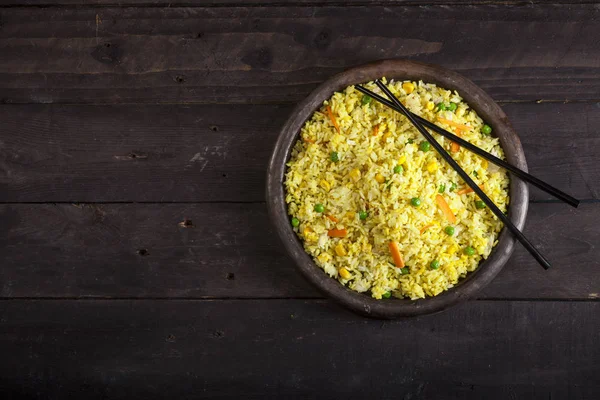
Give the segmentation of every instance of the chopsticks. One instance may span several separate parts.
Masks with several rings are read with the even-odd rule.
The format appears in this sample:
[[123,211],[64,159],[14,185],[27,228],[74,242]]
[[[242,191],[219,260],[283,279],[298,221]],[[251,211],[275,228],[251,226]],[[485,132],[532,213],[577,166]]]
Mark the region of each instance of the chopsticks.
[[[407,110],[411,115],[415,119],[420,123],[428,128],[449,139],[474,153],[503,168],[509,171],[516,176],[561,200],[570,205],[577,208],[580,202],[579,200],[522,170],[493,155],[465,140],[449,132],[435,124]],[[377,94],[357,84],[355,88],[362,93],[399,112],[403,111],[392,102]]]
[[479,187],[448,153],[444,149],[435,139],[400,102],[389,90],[383,83],[378,80],[374,81],[377,85],[395,105],[394,109],[399,111],[406,116],[409,120],[434,148],[450,165],[469,186],[504,224],[538,262],[545,269],[549,269],[551,265],[544,257],[512,222]]

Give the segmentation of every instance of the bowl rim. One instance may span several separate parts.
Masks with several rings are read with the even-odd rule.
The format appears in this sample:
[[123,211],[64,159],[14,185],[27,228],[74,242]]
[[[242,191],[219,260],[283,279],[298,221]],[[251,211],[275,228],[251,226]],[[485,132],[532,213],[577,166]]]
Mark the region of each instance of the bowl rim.
[[[414,316],[439,312],[469,298],[492,281],[504,266],[514,249],[515,239],[504,226],[499,236],[498,243],[488,258],[453,287],[436,296],[417,300],[401,299],[377,300],[368,295],[353,291],[325,273],[304,249],[301,241],[293,230],[289,220],[285,198],[284,178],[291,151],[305,122],[333,93],[351,85],[367,82],[382,77],[398,80],[422,80],[450,90],[456,90],[477,114],[494,128],[494,133],[499,139],[508,162],[527,172],[525,155],[519,138],[502,109],[488,94],[464,76],[440,66],[402,59],[389,59],[375,62],[351,68],[332,77],[321,84],[296,106],[280,131],[268,165],[266,184],[266,196],[269,216],[287,252],[305,277],[324,293],[342,305],[357,313],[370,317],[388,319]],[[510,202],[508,216],[518,229],[523,230],[528,209],[529,193],[527,184],[511,175],[509,187]]]

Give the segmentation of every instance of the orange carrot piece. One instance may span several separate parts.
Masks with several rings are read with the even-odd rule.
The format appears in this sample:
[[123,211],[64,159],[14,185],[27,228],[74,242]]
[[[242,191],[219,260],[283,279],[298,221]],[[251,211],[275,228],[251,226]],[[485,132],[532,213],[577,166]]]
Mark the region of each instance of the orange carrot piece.
[[438,195],[440,194],[436,195],[436,201],[438,205],[444,214],[447,219],[450,223],[455,223],[456,221],[456,217],[453,213],[445,199],[440,195]]
[[399,268],[403,268],[405,265],[401,254],[399,250],[398,245],[395,241],[390,241],[389,245],[389,249],[390,251],[396,267]]
[[378,124],[374,126],[372,135],[375,136],[377,136],[379,132],[379,124]]
[[347,230],[345,229],[332,229],[328,231],[328,235],[329,237],[340,238],[345,237],[347,234]]
[[[467,187],[467,188],[462,189],[457,192],[458,195],[466,194],[470,193],[474,191],[471,187]],[[483,190],[483,185],[478,185],[482,190]]]
[[[454,142],[452,142],[451,145],[451,151],[452,153],[456,153],[460,150],[460,146],[458,143]],[[457,128],[456,127],[455,132],[456,136],[461,137],[461,131]]]
[[428,229],[431,227],[432,227],[436,224],[427,224],[429,225],[425,225],[420,231],[420,234],[422,234]]
[[340,132],[340,128],[330,106],[328,104],[327,107],[326,106],[328,116],[333,124],[338,133]]
[[301,138],[304,140],[302,141],[313,144],[316,142],[314,139],[312,139],[306,137]]
[[335,217],[331,215],[326,215],[327,218],[333,222],[338,222],[338,219]]
[[437,119],[441,122],[454,127],[461,130],[467,131],[472,129],[472,127],[455,122],[438,116]]

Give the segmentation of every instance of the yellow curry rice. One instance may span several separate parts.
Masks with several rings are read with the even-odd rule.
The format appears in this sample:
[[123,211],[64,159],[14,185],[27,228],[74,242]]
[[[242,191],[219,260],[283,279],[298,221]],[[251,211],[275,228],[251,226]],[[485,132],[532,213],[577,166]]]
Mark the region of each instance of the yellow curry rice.
[[[299,139],[293,149],[285,178],[286,200],[292,223],[306,250],[326,273],[357,292],[369,292],[374,298],[403,297],[414,299],[437,295],[451,287],[488,256],[496,243],[502,224],[459,177],[457,173],[426,142],[405,117],[365,96],[351,86],[335,94],[302,126]],[[504,158],[498,139],[489,135],[489,128],[457,93],[423,82],[392,82],[388,84],[391,91],[413,112],[462,137],[477,146],[499,157]],[[506,211],[509,200],[507,174],[485,160],[436,134],[436,138],[450,153],[501,210]],[[391,249],[395,245],[405,266],[395,263]],[[372,82],[365,87],[377,93],[382,93]],[[442,202],[450,208],[444,212]]]

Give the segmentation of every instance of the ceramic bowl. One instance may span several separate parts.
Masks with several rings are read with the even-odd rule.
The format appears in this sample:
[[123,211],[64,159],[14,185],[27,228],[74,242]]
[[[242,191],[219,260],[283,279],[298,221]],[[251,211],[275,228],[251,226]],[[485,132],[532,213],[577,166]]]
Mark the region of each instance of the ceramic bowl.
[[[441,67],[407,60],[384,60],[350,69],[335,76],[321,84],[305,99],[298,104],[281,130],[268,166],[266,196],[270,217],[287,252],[304,276],[326,295],[349,309],[367,316],[387,319],[414,316],[442,311],[473,296],[493,280],[507,262],[514,248],[515,240],[505,227],[501,232],[497,244],[488,258],[452,288],[436,296],[417,300],[401,299],[389,299],[377,300],[368,295],[353,291],[327,275],[304,250],[301,241],[292,228],[285,201],[284,179],[291,150],[299,135],[301,127],[311,116],[333,93],[351,85],[365,83],[382,77],[398,80],[421,80],[447,89],[456,90],[463,98],[493,129],[493,134],[498,137],[508,162],[527,172],[525,156],[519,138],[499,105],[481,89],[468,79],[457,73]],[[519,230],[524,226],[528,205],[528,187],[524,182],[511,176],[509,191],[510,199],[508,216]]]

